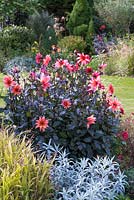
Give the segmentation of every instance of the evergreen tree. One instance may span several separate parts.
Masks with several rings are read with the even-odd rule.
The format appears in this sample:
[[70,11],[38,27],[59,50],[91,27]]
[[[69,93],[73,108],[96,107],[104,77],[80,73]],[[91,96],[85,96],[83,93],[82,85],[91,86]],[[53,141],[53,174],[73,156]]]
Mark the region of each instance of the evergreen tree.
[[90,18],[88,29],[85,40],[86,40],[87,46],[87,50],[88,50],[93,53],[93,38],[95,33],[94,24],[93,18],[91,16],[91,20]]
[[[91,12],[90,7],[88,1],[89,0],[76,0],[76,1],[73,8],[72,12],[71,12],[69,20],[67,24],[67,27],[70,33],[70,34],[74,34],[74,29],[75,31],[77,26],[78,28],[78,25],[80,30],[80,28],[81,24],[83,28],[83,24],[86,25],[88,25],[91,15]],[[85,26],[84,27],[85,29]]]

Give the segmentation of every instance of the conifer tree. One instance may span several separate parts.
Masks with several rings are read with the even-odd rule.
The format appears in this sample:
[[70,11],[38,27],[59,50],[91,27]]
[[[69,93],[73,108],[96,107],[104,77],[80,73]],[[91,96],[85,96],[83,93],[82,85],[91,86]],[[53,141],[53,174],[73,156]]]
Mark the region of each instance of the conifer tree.
[[[68,29],[70,34],[74,34],[74,30],[76,30],[76,27],[80,27],[78,28],[80,29],[81,24],[83,28],[84,27],[85,28],[85,26],[83,26],[83,24],[86,25],[90,24],[89,23],[90,18],[91,14],[90,8],[89,4],[87,0],[76,0],[75,4],[74,5],[73,9],[70,15],[69,22],[68,20],[67,27]],[[82,32],[81,30],[80,32]]]

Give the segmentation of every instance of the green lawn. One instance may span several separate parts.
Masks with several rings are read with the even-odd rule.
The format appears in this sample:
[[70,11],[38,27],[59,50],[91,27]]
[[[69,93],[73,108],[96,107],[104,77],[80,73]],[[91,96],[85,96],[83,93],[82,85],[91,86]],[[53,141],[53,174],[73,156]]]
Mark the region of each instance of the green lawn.
[[115,89],[115,94],[122,104],[125,110],[126,114],[128,114],[132,112],[134,112],[134,78],[126,77],[107,76],[104,76],[103,79],[105,85],[109,85],[107,84],[112,83]]
[[[107,85],[110,83],[112,83],[115,88],[115,94],[123,105],[126,112],[126,114],[128,114],[132,112],[134,112],[134,78],[126,77],[107,76],[104,76],[103,79],[104,84]],[[3,86],[3,74],[0,74],[0,107],[3,107],[4,105],[4,103],[3,98],[6,90]]]

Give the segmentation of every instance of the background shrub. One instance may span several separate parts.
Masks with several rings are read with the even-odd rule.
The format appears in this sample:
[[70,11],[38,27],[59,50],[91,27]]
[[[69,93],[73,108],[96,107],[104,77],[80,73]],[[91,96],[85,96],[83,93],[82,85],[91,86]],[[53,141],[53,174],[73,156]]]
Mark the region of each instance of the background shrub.
[[57,43],[57,40],[53,26],[54,24],[54,20],[52,15],[48,15],[50,14],[46,11],[36,12],[38,11],[36,11],[34,14],[29,17],[28,23],[29,27],[33,30],[34,34],[34,36],[35,40],[39,43],[40,49],[40,50],[49,51],[51,48],[51,46]]
[[69,35],[71,36],[67,36],[60,40],[59,39],[58,45],[61,49],[63,52],[74,52],[74,50],[76,50],[82,52],[83,52],[86,47],[86,43],[83,39],[82,37],[78,36],[73,36]]
[[0,50],[0,72],[2,72],[5,64],[7,63],[10,58],[9,57],[7,58],[2,50]]
[[107,68],[105,69],[105,73],[108,75],[128,76],[132,76],[134,75],[133,66],[133,60],[134,49],[132,45],[133,43],[133,39],[130,39],[129,43],[127,38],[127,41],[124,37],[123,41],[122,39],[118,39],[117,42],[117,44],[112,43],[112,45],[108,46],[108,52],[100,55],[98,56],[99,60],[104,61],[106,64],[107,62]]
[[31,199],[50,200],[52,195],[52,186],[49,179],[49,173],[51,165],[51,164],[44,160],[42,163],[40,160],[37,161],[31,149],[31,145],[25,143],[25,139],[23,139],[20,143],[20,140],[16,138],[15,139],[13,134],[9,135],[8,137],[8,132],[5,130],[1,130],[0,135],[0,169],[1,167],[0,175],[0,199],[9,200],[18,199],[29,200]]
[[31,30],[26,27],[20,26],[11,26],[4,28],[0,33],[0,49],[4,52],[5,56],[12,56],[16,54],[20,54],[25,52],[29,50],[31,45],[33,42],[33,34]]
[[130,195],[131,199],[134,198],[134,168],[130,168],[126,170],[125,173],[127,177],[128,184],[129,184],[127,188],[127,193]]
[[123,1],[118,0],[114,1],[110,0],[104,1],[106,0],[95,0],[94,2],[95,10],[98,12],[99,16],[100,17],[111,27],[113,34],[119,35],[123,35],[127,33],[130,33],[130,25],[133,19],[134,19],[134,15],[133,4],[131,0],[121,0]]
[[83,30],[83,26],[88,25],[90,18],[91,13],[90,10],[89,4],[87,0],[76,0],[75,4],[74,5],[73,9],[70,15],[69,19],[67,23],[67,27],[69,31],[70,34],[74,34],[74,30],[78,28],[76,27],[79,27],[79,31],[81,27]]

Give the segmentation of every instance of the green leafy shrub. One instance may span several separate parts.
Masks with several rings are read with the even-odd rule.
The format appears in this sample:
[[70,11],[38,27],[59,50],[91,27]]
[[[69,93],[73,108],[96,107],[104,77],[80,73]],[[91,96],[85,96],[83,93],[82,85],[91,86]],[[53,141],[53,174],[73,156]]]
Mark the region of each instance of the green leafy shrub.
[[100,17],[111,27],[114,34],[121,35],[128,33],[130,33],[130,29],[129,31],[130,25],[131,23],[134,18],[134,15],[133,4],[131,0],[121,0],[123,1],[117,0],[115,1],[111,0],[106,0],[108,1],[102,0],[95,0],[94,2],[95,10],[98,12],[99,16]]
[[115,98],[113,93],[107,91],[102,83],[100,78],[102,73],[101,68],[96,71],[90,70],[92,69],[85,66],[90,63],[91,57],[82,53],[75,54],[71,61],[60,59],[52,60],[49,54],[44,57],[39,52],[36,56],[36,62],[38,67],[33,68],[30,73],[25,74],[24,78],[19,71],[11,70],[10,76],[4,76],[4,83],[8,90],[7,96],[5,100],[6,102],[5,112],[6,116],[6,123],[14,124],[16,135],[23,131],[30,130],[29,138],[33,139],[33,145],[42,148],[42,144],[45,140],[47,142],[51,138],[53,142],[62,146],[67,149],[72,157],[76,158],[85,156],[90,157],[107,154],[110,155],[112,146],[113,138],[118,132],[121,114],[121,103]]
[[134,198],[134,168],[129,168],[131,169],[127,169],[125,172],[125,175],[126,173],[128,183],[127,192],[130,196],[132,198]]
[[86,36],[87,28],[88,30],[88,25],[84,24],[81,25],[76,27],[75,26],[73,33],[74,35],[79,36],[85,37]]
[[86,38],[85,38],[88,50],[93,53],[94,52],[93,47],[93,40],[95,32],[94,27],[94,22],[92,18],[91,18],[89,22],[88,29],[86,34]]
[[31,149],[31,145],[25,143],[25,139],[23,139],[20,143],[20,140],[16,138],[15,139],[13,134],[9,135],[8,137],[8,132],[5,130],[1,130],[0,135],[0,166],[1,170],[0,171],[0,199],[7,200],[21,200],[19,199],[28,200],[35,199],[46,200],[50,200],[52,195],[52,186],[49,179],[49,173],[51,165],[52,164],[48,163],[45,159],[43,162],[40,160],[37,161]]
[[58,46],[60,47],[63,52],[73,52],[75,50],[82,52],[83,52],[86,47],[86,42],[84,41],[82,37],[78,36],[73,36],[69,35],[71,36],[67,36],[62,39],[58,42]]
[[[89,4],[87,0],[76,0],[75,4],[74,5],[73,9],[70,15],[69,19],[67,23],[67,27],[70,33],[70,34],[74,34],[74,30],[78,28],[77,27],[81,26],[82,24],[82,29],[84,25],[86,27],[83,28],[87,27],[85,25],[88,25],[90,18],[91,13],[90,10]],[[80,31],[80,28],[79,29]]]
[[33,34],[31,30],[26,27],[20,26],[11,26],[4,28],[0,33],[0,48],[3,52],[4,51],[5,56],[10,56],[11,54],[15,54],[19,52],[19,53],[23,52],[23,53],[30,49],[30,47],[33,42]]
[[8,62],[9,56],[8,58],[5,56],[3,51],[1,49],[0,51],[0,72],[2,72],[5,64]]
[[28,23],[29,27],[33,30],[34,34],[34,39],[39,42],[40,49],[42,50],[42,49],[46,51],[50,50],[52,45],[57,43],[57,39],[54,28],[53,29],[54,21],[53,16],[48,14],[48,12],[47,11],[43,11],[39,13],[39,12],[36,11],[34,14],[29,17]]

